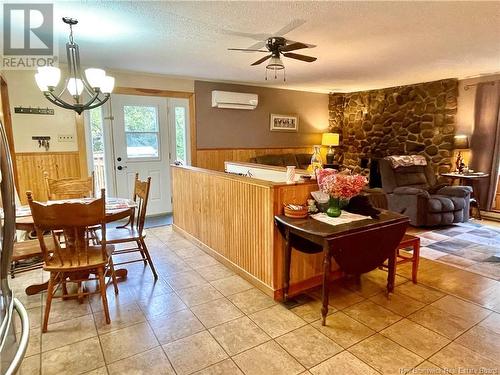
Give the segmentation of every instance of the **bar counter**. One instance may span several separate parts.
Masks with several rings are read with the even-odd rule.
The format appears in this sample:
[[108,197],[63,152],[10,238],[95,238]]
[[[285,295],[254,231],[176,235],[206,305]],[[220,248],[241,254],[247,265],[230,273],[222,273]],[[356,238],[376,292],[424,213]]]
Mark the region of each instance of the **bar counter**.
[[[194,242],[209,254],[270,296],[277,300],[282,300],[283,271],[284,267],[283,242],[274,221],[274,216],[283,213],[283,205],[289,203],[305,203],[312,191],[319,190],[315,181],[298,182],[293,184],[277,182],[187,166],[172,166],[173,222],[173,229]],[[322,279],[322,254],[309,255],[293,251],[289,296],[294,295],[321,284]],[[337,264],[332,264],[332,277],[339,276]],[[285,172],[285,167],[269,167],[279,172]],[[238,163],[243,166],[262,168],[255,164]]]

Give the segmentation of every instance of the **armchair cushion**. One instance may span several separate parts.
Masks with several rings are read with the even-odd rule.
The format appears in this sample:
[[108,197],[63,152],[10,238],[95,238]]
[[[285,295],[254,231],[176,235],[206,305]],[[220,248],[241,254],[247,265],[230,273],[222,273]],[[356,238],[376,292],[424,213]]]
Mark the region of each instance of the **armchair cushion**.
[[437,194],[442,195],[444,195],[456,197],[460,197],[464,198],[470,195],[472,191],[472,187],[468,186],[447,186],[438,190]]
[[427,198],[431,197],[430,196],[428,192],[424,189],[412,187],[398,187],[394,189],[393,193],[399,195],[421,195]]
[[432,195],[428,201],[428,211],[437,213],[446,212],[450,212],[464,209],[465,204],[463,198],[446,196],[442,195]]

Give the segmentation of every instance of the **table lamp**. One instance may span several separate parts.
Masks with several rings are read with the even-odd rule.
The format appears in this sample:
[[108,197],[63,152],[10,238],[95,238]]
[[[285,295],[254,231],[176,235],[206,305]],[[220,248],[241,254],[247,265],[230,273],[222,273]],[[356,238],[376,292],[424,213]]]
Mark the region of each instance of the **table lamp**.
[[328,152],[326,156],[327,162],[327,164],[333,164],[334,159],[334,155],[333,146],[339,146],[339,134],[337,133],[323,133],[322,136],[322,145],[324,146],[328,146],[329,148]]
[[464,169],[465,165],[463,156],[460,150],[464,150],[469,149],[469,140],[467,135],[455,135],[454,138],[454,146],[455,150],[459,150],[457,155],[455,165],[456,163],[456,168],[459,173],[462,173]]

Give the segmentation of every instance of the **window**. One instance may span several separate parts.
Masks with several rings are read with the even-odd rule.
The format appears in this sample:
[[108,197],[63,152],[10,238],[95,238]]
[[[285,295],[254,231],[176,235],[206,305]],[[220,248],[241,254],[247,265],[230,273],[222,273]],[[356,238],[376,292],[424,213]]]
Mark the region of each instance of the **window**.
[[186,107],[175,107],[174,111],[175,117],[175,137],[176,155],[176,159],[180,161],[185,165],[187,164],[187,154],[186,119]]
[[124,106],[124,118],[127,152],[127,158],[159,158],[159,137],[158,114],[157,108],[153,106]]
[[102,108],[100,107],[89,110],[89,119],[91,135],[92,149],[95,184],[96,191],[105,188],[105,173],[104,152],[105,154],[104,144],[103,123]]

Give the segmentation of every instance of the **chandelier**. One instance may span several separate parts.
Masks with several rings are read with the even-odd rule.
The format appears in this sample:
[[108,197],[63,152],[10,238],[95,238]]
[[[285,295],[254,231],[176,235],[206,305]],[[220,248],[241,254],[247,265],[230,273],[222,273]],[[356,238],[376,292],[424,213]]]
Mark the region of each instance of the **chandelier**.
[[[75,111],[79,114],[86,110],[98,107],[104,104],[109,98],[114,86],[115,79],[111,76],[107,76],[105,71],[101,69],[91,68],[86,69],[82,75],[80,64],[79,47],[74,41],[72,26],[77,24],[78,20],[67,17],[62,17],[63,22],[69,25],[70,30],[69,41],[66,45],[67,59],[69,74],[64,87],[59,93],[56,93],[56,88],[61,78],[61,72],[59,68],[53,67],[39,67],[35,79],[39,88],[43,93],[47,100],[56,105],[66,109],[71,109]],[[61,98],[66,91],[73,97],[73,102],[69,103]]]

